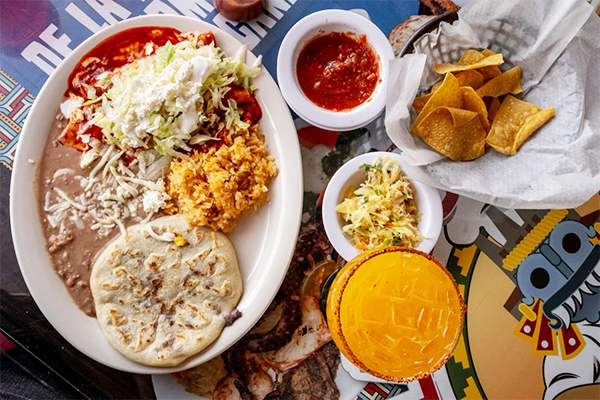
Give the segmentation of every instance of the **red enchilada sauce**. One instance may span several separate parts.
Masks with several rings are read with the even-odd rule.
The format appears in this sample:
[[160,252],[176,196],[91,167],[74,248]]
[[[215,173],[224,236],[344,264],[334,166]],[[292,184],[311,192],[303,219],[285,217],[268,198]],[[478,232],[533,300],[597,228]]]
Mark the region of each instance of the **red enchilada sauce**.
[[[88,98],[85,84],[91,86],[94,78],[104,72],[115,69],[142,57],[151,54],[158,48],[169,42],[176,44],[185,39],[179,30],[168,27],[139,27],[128,29],[111,36],[100,43],[84,56],[71,73],[68,82],[69,86],[64,96],[68,96],[70,92]],[[214,37],[211,31],[199,35],[199,40],[206,45],[214,42]],[[150,42],[153,51],[147,53],[146,47]]]
[[[96,90],[96,96],[102,95],[103,89],[94,86],[96,82],[96,77],[106,71],[111,71],[141,58],[152,54],[160,47],[169,42],[173,45],[185,40],[196,40],[200,44],[206,45],[215,44],[214,34],[210,31],[202,33],[194,32],[181,33],[178,29],[167,27],[138,27],[125,30],[109,37],[100,43],[86,54],[76,66],[70,75],[65,96],[69,97],[71,93],[89,100],[88,90]],[[241,115],[244,121],[254,125],[262,118],[262,109],[254,96],[241,85],[231,83],[229,91],[224,95],[224,100],[233,99],[243,111]],[[87,145],[82,142],[81,135],[88,134],[99,140],[103,140],[104,135],[99,127],[83,121],[69,122],[57,140],[62,144],[82,152],[86,150]],[[198,146],[205,149],[217,145],[223,141]],[[123,158],[128,162],[129,155],[125,154]]]
[[379,80],[379,57],[367,42],[365,34],[358,37],[351,33],[333,32],[332,33],[315,37],[306,44],[299,54],[296,68],[296,72],[299,84],[305,96],[315,104],[323,108],[334,111],[342,111],[354,108],[365,102],[372,94]]
[[[190,33],[182,34],[179,30],[169,27],[157,27],[155,26],[131,28],[115,34],[102,41],[85,55],[75,67],[68,78],[68,87],[65,93],[65,98],[72,94],[83,97],[86,101],[90,99],[88,90],[95,90],[97,96],[101,95],[102,89],[94,86],[96,77],[104,72],[116,69],[143,57],[153,54],[159,48],[169,42],[174,45],[184,40],[190,39]],[[80,122],[69,123],[58,140],[63,145],[83,151],[88,147],[81,140],[81,134],[88,134],[101,141],[103,137],[101,129],[94,125]],[[208,45],[215,42],[213,33],[210,31],[193,35],[202,43]],[[262,115],[258,105],[258,112],[254,112],[251,117],[260,119]]]

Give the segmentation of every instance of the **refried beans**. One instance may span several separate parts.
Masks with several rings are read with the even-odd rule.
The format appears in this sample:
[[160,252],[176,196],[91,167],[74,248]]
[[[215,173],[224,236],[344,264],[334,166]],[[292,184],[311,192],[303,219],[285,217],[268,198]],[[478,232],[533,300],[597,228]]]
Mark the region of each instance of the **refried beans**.
[[[60,227],[53,228],[49,222],[47,214],[44,209],[46,193],[56,187],[72,198],[79,196],[83,191],[79,181],[76,177],[87,177],[90,173],[90,169],[82,169],[79,164],[82,153],[72,148],[64,146],[58,143],[58,138],[67,124],[67,119],[59,112],[54,122],[47,139],[39,166],[37,180],[38,206],[48,250],[54,270],[63,281],[75,304],[89,316],[95,317],[94,301],[89,285],[90,276],[95,257],[105,245],[120,233],[120,229],[116,228],[104,235],[90,228],[96,221],[89,217],[82,217],[83,228],[78,228],[76,222],[68,218],[64,218],[65,228],[61,234]],[[146,216],[141,206],[138,210],[138,217],[124,220],[125,226],[134,225]],[[74,173],[68,173],[53,178],[56,171],[66,168],[72,169]]]

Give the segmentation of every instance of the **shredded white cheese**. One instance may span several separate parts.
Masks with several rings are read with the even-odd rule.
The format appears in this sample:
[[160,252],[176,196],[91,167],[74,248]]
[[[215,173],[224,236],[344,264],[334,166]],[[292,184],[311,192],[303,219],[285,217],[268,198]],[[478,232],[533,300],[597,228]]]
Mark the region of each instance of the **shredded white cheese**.
[[165,193],[154,190],[149,190],[144,193],[143,198],[143,207],[144,211],[148,213],[153,212],[151,213],[156,213],[167,205],[166,201],[170,199],[170,196]]
[[53,180],[63,175],[69,174],[73,174],[74,172],[74,170],[70,168],[63,168],[56,171],[53,176]]
[[159,240],[169,242],[173,241],[175,239],[176,235],[171,232],[165,232],[161,235],[156,234],[150,224],[148,224],[146,228],[147,233],[152,237],[157,240]]
[[[84,191],[73,199],[58,187],[54,187],[46,193],[44,209],[47,213],[48,223],[54,228],[60,227],[62,232],[65,228],[64,220],[70,220],[78,229],[84,229],[84,221],[89,221],[91,229],[96,230],[102,237],[116,227],[120,229],[121,233],[125,235],[125,220],[131,218],[136,222],[146,221],[166,206],[170,198],[165,192],[165,184],[161,178],[154,182],[141,177],[126,166],[122,159],[123,152],[112,145],[103,147],[89,166],[94,166],[87,177],[77,176],[73,178],[79,182]],[[74,169],[64,168],[55,172],[53,179],[66,174],[74,174]],[[138,213],[143,210],[146,214],[145,218]]]
[[74,96],[70,98],[61,103],[60,108],[61,112],[64,116],[64,117],[68,119],[74,111],[83,105],[83,98],[75,96]]

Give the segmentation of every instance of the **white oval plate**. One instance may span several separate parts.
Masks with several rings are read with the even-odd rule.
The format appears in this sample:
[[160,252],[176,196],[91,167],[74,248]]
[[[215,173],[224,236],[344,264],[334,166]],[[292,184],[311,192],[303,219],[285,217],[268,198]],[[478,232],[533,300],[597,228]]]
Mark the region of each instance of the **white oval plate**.
[[[244,285],[244,292],[238,306],[243,316],[224,331],[213,345],[175,367],[165,368],[150,367],[132,362],[113,349],[105,339],[95,318],[88,317],[73,303],[62,281],[54,272],[46,248],[37,206],[35,183],[36,171],[51,124],[57,113],[67,86],[68,76],[79,60],[90,50],[104,39],[125,29],[142,26],[155,26],[174,27],[181,31],[213,31],[218,46],[232,56],[242,43],[215,26],[196,19],[169,15],[152,15],[133,18],[120,22],[97,33],[77,47],[56,69],[44,85],[33,105],[20,137],[12,175],[10,207],[11,227],[17,257],[23,276],[32,296],[45,316],[58,332],[75,347],[86,355],[107,366],[128,372],[146,374],[167,373],[188,369],[213,358],[231,346],[253,327],[271,302],[283,280],[293,253],[300,224],[303,197],[302,168],[299,145],[294,124],[287,106],[275,82],[265,68],[253,82],[258,89],[257,98],[263,110],[263,117],[260,123],[271,155],[275,157],[279,172],[269,188],[270,203],[263,205],[257,212],[251,211],[248,216],[239,219],[238,225],[229,237],[235,246]],[[247,60],[250,64],[257,58],[248,51]]]
[[[157,400],[209,400],[208,398],[187,392],[183,386],[171,375],[152,375],[152,381],[153,387]],[[339,400],[355,400],[360,392],[365,387],[366,383],[362,381],[355,380],[340,364],[336,373],[335,382],[339,392]]]

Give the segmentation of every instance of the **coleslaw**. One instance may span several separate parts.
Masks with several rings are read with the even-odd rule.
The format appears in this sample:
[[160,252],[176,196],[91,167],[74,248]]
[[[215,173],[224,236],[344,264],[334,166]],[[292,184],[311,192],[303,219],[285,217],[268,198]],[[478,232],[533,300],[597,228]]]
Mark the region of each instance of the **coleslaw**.
[[350,190],[343,202],[337,205],[336,210],[346,223],[341,229],[357,249],[368,250],[381,246],[397,246],[416,247],[423,239],[417,228],[420,218],[413,196],[413,191],[409,181],[403,174],[397,161],[387,157],[381,160],[378,156],[373,165],[365,164],[360,167],[367,171],[367,180],[356,190]]

